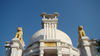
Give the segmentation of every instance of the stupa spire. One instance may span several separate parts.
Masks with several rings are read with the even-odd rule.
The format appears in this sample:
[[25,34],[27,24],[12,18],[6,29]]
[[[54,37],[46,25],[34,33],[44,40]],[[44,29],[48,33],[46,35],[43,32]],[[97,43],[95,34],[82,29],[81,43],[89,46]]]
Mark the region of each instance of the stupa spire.
[[46,39],[51,38],[52,39],[56,37],[55,34],[56,36],[56,31],[58,23],[58,19],[57,18],[59,15],[57,12],[53,14],[48,14],[44,12],[40,15],[43,17],[42,22],[42,27],[44,30],[44,38]]

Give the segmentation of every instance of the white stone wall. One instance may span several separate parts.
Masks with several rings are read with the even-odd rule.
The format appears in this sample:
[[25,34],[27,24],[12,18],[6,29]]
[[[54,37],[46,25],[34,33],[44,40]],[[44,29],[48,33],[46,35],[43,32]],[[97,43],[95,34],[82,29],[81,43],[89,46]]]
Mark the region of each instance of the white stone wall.
[[79,48],[80,50],[81,56],[98,56],[97,53],[96,49],[95,48],[92,44],[90,40],[86,35],[84,38],[83,36],[79,44]]
[[[25,46],[24,43],[22,44],[18,38],[14,38],[10,43],[10,45],[9,48],[8,47],[6,47],[7,50],[5,51],[8,52],[6,53],[6,56],[22,56],[22,52],[24,50],[24,47]],[[10,48],[10,51],[8,51],[9,48]],[[7,53],[9,53],[8,55]],[[10,54],[10,55],[9,55]]]

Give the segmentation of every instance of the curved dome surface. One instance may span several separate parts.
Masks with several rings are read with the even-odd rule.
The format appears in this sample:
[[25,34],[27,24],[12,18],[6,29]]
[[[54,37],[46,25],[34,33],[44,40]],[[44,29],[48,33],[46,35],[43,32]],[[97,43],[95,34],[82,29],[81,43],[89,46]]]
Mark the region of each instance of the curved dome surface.
[[[56,29],[56,40],[60,40],[61,41],[72,45],[72,42],[69,36],[65,33],[60,30]],[[37,31],[32,37],[30,40],[30,43],[32,43],[35,39],[39,38],[40,39],[44,39],[39,37],[43,37],[44,33],[44,29],[40,29],[42,30]]]

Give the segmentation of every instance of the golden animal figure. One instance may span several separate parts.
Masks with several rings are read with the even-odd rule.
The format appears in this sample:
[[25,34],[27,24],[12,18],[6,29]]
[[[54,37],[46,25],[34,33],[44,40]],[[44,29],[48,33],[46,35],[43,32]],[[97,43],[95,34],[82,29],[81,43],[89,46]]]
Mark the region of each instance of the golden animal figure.
[[78,28],[79,40],[78,40],[79,42],[81,38],[85,36],[86,36],[86,35],[83,29],[83,26],[79,26]]
[[20,38],[18,39],[22,42],[20,43],[23,43],[23,36],[22,27],[18,27],[17,30],[17,34],[16,32],[15,38]]

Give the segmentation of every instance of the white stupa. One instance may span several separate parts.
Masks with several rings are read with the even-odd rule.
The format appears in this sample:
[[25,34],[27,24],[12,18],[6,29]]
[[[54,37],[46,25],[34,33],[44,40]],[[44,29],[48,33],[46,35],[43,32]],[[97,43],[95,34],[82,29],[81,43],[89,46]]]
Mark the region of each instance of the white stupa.
[[[7,53],[6,56],[11,56],[12,55],[12,56],[96,56],[96,55],[98,56],[97,53],[96,49],[95,49],[95,46],[93,45],[89,38],[84,34],[83,31],[82,32],[80,31],[80,33],[82,33],[83,35],[79,34],[79,42],[78,42],[78,48],[75,48],[73,47],[72,42],[70,38],[67,34],[57,28],[57,25],[58,25],[58,18],[57,18],[58,17],[58,13],[54,13],[54,14],[46,14],[46,13],[43,13],[41,15],[42,16],[42,29],[41,29],[34,34],[33,34],[32,38],[30,39],[28,47],[25,50],[23,50],[24,46],[23,44],[21,45],[20,41],[18,41],[18,39],[14,39],[14,40],[17,40],[16,43],[13,40],[11,42],[14,42],[15,44],[14,45],[9,42],[9,43],[6,43],[6,49],[7,49],[6,53]],[[15,47],[14,47],[15,49],[12,50],[12,47],[11,47],[13,45],[14,46],[15,45]],[[17,51],[17,49],[20,49],[21,50],[21,52]],[[15,44],[17,44],[17,48]],[[17,53],[15,52],[14,51],[17,51]],[[14,52],[12,53],[12,51]],[[19,53],[20,55],[18,55]],[[22,46],[20,47],[20,46]],[[21,48],[21,47],[23,47]],[[14,55],[13,54],[14,53]],[[15,55],[15,54],[17,54]],[[20,39],[19,40],[20,40]],[[18,42],[17,41],[18,41]],[[19,43],[19,44],[18,43]],[[9,51],[8,50],[9,50]]]
[[37,55],[44,56],[61,56],[64,55],[62,56],[70,55],[74,55],[79,56],[80,55],[79,50],[73,47],[72,42],[70,38],[67,34],[62,31],[58,29],[57,30],[58,19],[57,18],[58,14],[57,13],[51,14],[42,13],[44,14],[40,15],[43,17],[42,22],[42,29],[38,31],[34,34],[33,35],[31,39],[30,38],[30,42],[28,48],[23,52],[25,53],[24,56],[33,55],[34,56],[35,55],[39,56]]

